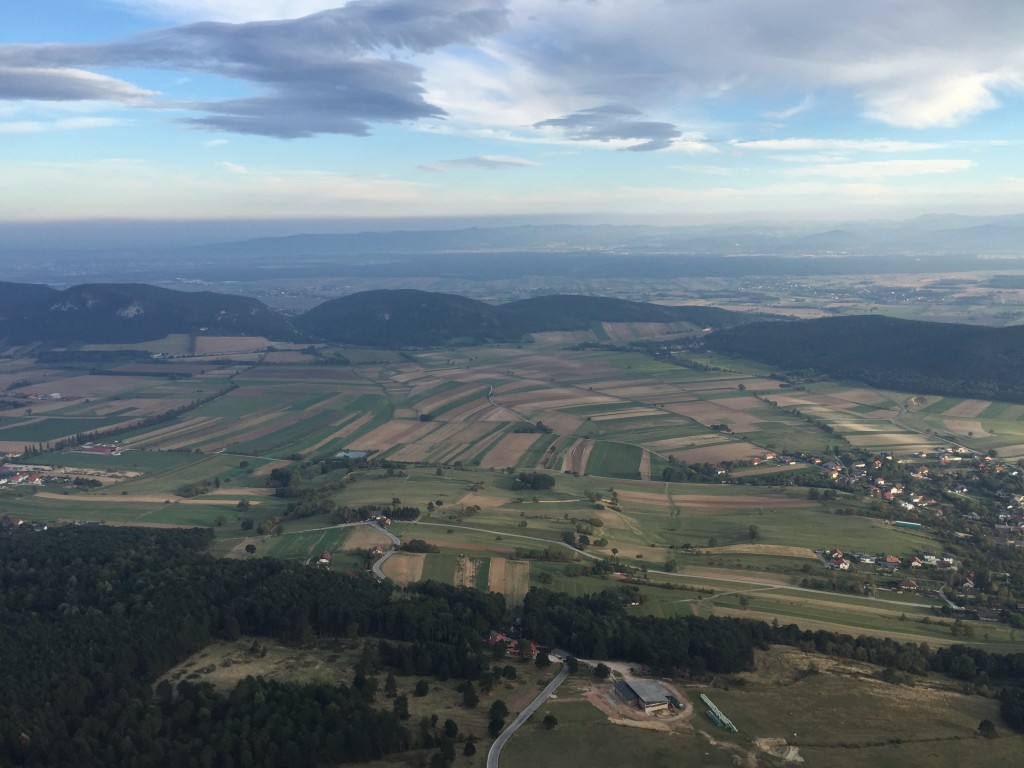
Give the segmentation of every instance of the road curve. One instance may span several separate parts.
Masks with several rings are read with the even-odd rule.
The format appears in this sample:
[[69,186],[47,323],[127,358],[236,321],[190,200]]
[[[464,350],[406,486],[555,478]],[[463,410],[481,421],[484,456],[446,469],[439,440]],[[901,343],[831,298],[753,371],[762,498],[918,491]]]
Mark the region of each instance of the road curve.
[[515,719],[498,737],[492,745],[488,753],[486,764],[487,768],[498,768],[501,751],[511,737],[539,708],[566,678],[569,672],[568,666],[563,663],[562,669],[558,674],[543,690]]

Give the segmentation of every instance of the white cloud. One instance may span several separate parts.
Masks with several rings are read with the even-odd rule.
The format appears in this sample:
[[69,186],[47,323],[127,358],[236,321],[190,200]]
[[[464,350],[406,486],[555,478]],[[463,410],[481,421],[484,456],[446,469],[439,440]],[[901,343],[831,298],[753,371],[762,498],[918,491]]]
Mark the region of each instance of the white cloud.
[[867,115],[892,125],[914,128],[927,128],[937,126],[953,127],[981,113],[1000,106],[995,94],[996,89],[1021,86],[1021,73],[1005,73],[1001,75],[990,73],[978,72],[969,74],[923,79],[916,83],[903,83],[890,90],[870,92],[866,95]]
[[216,21],[239,22],[294,18],[345,5],[347,0],[106,0],[111,3],[127,7],[142,13],[151,14],[155,13],[167,18],[182,22],[195,21]]
[[743,149],[778,151],[817,151],[891,153],[931,151],[946,148],[947,144],[932,142],[919,142],[879,139],[784,138],[784,139],[738,140],[729,141],[730,145]]
[[786,120],[809,111],[815,106],[815,99],[812,94],[808,94],[797,104],[789,108],[779,111],[770,111],[765,113],[767,117],[778,120]]
[[916,160],[899,159],[894,160],[842,163],[831,163],[812,165],[800,168],[785,169],[782,174],[790,176],[825,176],[835,178],[859,178],[880,179],[884,178],[953,173],[967,170],[974,166],[972,160],[960,159],[926,159]]
[[79,117],[45,121],[33,120],[4,122],[0,122],[0,133],[39,133],[53,131],[75,130],[111,127],[123,124],[123,121],[114,118],[100,117]]

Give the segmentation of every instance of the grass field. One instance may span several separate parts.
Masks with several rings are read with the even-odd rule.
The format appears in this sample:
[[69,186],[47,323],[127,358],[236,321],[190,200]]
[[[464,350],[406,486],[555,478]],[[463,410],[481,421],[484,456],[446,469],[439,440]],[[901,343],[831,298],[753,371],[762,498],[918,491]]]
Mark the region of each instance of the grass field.
[[[939,678],[922,678],[912,687],[881,683],[879,667],[835,660],[785,647],[757,653],[756,670],[719,680],[717,687],[685,686],[686,693],[695,706],[688,724],[665,725],[660,718],[614,723],[590,701],[595,686],[584,678],[570,678],[526,727],[510,741],[501,758],[511,766],[542,765],[549,754],[559,753],[559,764],[572,768],[596,765],[777,765],[798,764],[838,766],[842,768],[875,765],[891,767],[922,766],[999,765],[1014,758],[1024,746],[1024,737],[1000,730],[1001,738],[985,739],[977,735],[978,722],[988,718],[999,724],[997,701],[963,694],[953,682]],[[733,736],[716,727],[708,718],[697,694],[706,693],[737,726],[740,732]],[[557,718],[558,726],[546,731],[539,722],[548,712]]]
[[587,464],[587,473],[607,477],[629,479],[639,479],[639,465],[643,450],[639,446],[603,441],[597,441]]

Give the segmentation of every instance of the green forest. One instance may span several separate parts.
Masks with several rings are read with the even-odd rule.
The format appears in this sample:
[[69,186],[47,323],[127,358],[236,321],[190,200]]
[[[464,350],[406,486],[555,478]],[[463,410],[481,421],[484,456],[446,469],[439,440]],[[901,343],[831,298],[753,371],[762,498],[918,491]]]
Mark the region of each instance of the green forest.
[[[449,765],[456,756],[451,741],[408,723],[408,712],[396,702],[378,702],[376,676],[391,673],[467,681],[466,690],[494,684],[493,655],[483,642],[490,629],[508,626],[512,617],[500,595],[424,581],[404,589],[364,576],[348,576],[270,559],[228,560],[209,557],[210,531],[66,526],[41,532],[21,531],[0,535],[0,764],[17,766],[204,765],[229,766],[295,766],[360,762],[414,749],[434,750],[431,765]],[[915,644],[810,631],[740,619],[658,618],[629,615],[632,589],[620,586],[580,598],[531,589],[521,613],[523,635],[547,647],[559,646],[580,657],[628,660],[648,664],[659,673],[696,677],[751,669],[755,650],[777,642],[820,653],[870,661],[909,675],[939,671],[1002,696],[1004,720],[1024,731],[1024,654],[999,656],[961,645],[932,652]],[[214,640],[244,637],[271,638],[298,646],[368,637],[376,646],[372,662],[360,663],[350,684],[292,683],[248,677],[228,692],[189,682],[155,684],[162,674]]]
[[716,351],[765,362],[799,373],[802,378],[823,374],[832,378],[857,380],[871,385],[903,391],[1024,402],[1024,330],[1019,326],[1001,328],[910,320],[874,315],[868,315],[783,322],[764,322],[716,331],[703,339],[707,346]]

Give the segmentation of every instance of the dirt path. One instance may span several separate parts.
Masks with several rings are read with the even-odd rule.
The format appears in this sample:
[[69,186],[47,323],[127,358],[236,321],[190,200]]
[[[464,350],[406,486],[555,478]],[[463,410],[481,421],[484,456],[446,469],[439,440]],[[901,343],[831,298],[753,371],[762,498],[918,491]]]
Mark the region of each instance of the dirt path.
[[460,555],[456,562],[454,578],[453,582],[455,586],[471,587],[475,585],[475,578],[477,566],[477,562],[469,558],[464,555]]
[[594,447],[594,441],[586,438],[581,438],[576,441],[565,454],[562,465],[562,472],[570,472],[579,475],[585,474],[585,470],[591,453]]
[[639,469],[640,476],[642,480],[649,481],[651,478],[651,457],[649,449],[643,448],[642,455],[640,462]]

